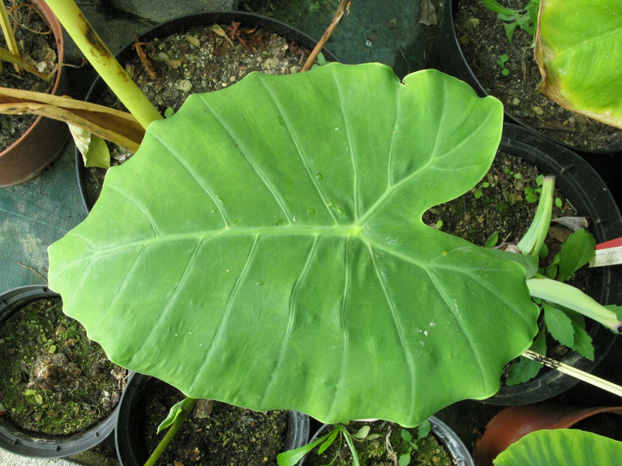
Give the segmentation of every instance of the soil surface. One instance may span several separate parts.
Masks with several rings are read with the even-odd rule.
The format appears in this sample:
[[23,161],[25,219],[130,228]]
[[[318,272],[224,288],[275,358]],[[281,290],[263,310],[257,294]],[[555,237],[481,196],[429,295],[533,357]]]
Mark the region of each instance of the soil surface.
[[110,362],[102,348],[96,343],[89,340],[81,324],[63,314],[60,298],[44,298],[32,302],[9,318],[0,329],[0,371],[3,375],[0,379],[0,399],[12,421],[21,427],[31,431],[55,435],[64,435],[82,431],[106,417],[117,405],[125,383],[126,371]]
[[[432,433],[418,441],[417,428],[405,429],[398,425],[387,421],[377,421],[375,422],[349,422],[345,427],[351,434],[355,434],[360,429],[366,426],[371,429],[365,439],[355,439],[354,446],[359,457],[361,464],[368,466],[381,466],[398,464],[399,458],[410,452],[410,462],[404,464],[426,466],[430,465],[439,466],[449,466],[454,464],[445,448],[441,445]],[[351,452],[345,441],[338,437],[331,446],[321,454],[317,455],[317,448],[306,456],[304,466],[317,466],[331,464],[331,460],[336,459],[331,465],[338,466],[353,465]],[[411,433],[412,443],[416,443],[416,449],[402,437],[402,429]],[[331,431],[326,429],[325,434]]]
[[[33,8],[30,1],[15,2],[11,0],[5,0],[4,4],[7,8],[11,22],[15,26],[15,37],[21,56],[34,63],[39,71],[45,73],[51,72],[57,62],[56,42],[50,28],[38,11]],[[9,63],[3,63],[3,68],[0,74],[0,86],[5,87],[40,92],[49,92],[53,88],[55,76],[47,82],[32,74],[24,71],[17,73],[13,65]],[[6,149],[18,139],[36,120],[37,115],[0,115],[0,152]],[[2,33],[0,36],[0,47],[7,49],[6,42]],[[13,3],[19,4],[12,7]]]
[[[563,108],[540,92],[538,86],[541,80],[540,72],[534,57],[531,35],[519,28],[515,30],[512,41],[508,41],[502,21],[497,18],[497,14],[486,9],[480,0],[458,0],[454,13],[454,21],[461,48],[473,72],[487,92],[501,100],[508,112],[518,120],[540,131],[548,136],[578,149],[589,150],[605,150],[613,147],[622,148],[622,130],[598,122]],[[499,0],[501,5],[517,10],[528,4],[528,0]],[[505,54],[508,58],[504,65],[500,65],[498,61]],[[506,76],[502,75],[504,67],[510,73]]]
[[[237,82],[252,71],[281,75],[300,72],[310,52],[278,35],[260,28],[250,28],[238,23],[225,24],[215,27],[195,27],[182,34],[176,34],[139,45],[147,58],[141,59],[138,54],[124,65],[129,74],[154,105],[164,114],[168,111],[177,111],[190,94],[209,92],[227,87]],[[86,199],[90,209],[101,191],[105,170],[98,168],[87,168],[86,173]],[[130,152],[111,144],[111,166],[119,165],[132,156]],[[107,92],[98,103],[118,108],[119,104],[111,92]]]
[[[493,246],[506,242],[518,242],[528,230],[537,209],[538,178],[541,174],[536,167],[525,162],[519,157],[499,151],[489,171],[480,183],[462,196],[449,202],[432,208],[422,216],[424,223],[460,237],[480,246],[484,246],[493,233],[498,235],[498,241]],[[561,207],[553,206],[553,218],[576,215],[576,211],[562,193],[556,192],[555,197],[560,199]],[[550,243],[554,250],[561,246],[561,241],[558,246]]]
[[[207,400],[199,400],[192,414],[184,422],[159,460],[155,465],[188,466],[260,466],[276,464],[276,456],[284,450],[288,415],[287,411],[271,411],[262,413]],[[157,427],[166,418],[171,407],[184,398],[183,394],[172,386],[156,379],[150,379],[142,397],[145,403],[145,444],[149,453],[153,452],[167,431],[156,434]]]

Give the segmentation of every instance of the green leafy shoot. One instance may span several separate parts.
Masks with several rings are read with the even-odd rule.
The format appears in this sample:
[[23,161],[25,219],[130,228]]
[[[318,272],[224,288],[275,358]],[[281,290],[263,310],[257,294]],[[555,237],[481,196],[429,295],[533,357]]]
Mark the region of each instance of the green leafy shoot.
[[522,253],[531,255],[538,256],[547,234],[549,228],[552,212],[554,185],[554,177],[544,177],[542,185],[542,191],[540,200],[534,218],[530,227],[525,235],[518,244],[518,248]]
[[278,466],[294,466],[305,456],[313,450],[319,445],[317,454],[320,455],[326,450],[339,438],[339,446],[337,449],[337,454],[329,463],[331,466],[337,458],[343,442],[345,440],[352,454],[353,462],[354,466],[360,466],[359,458],[354,445],[355,440],[361,441],[368,439],[377,438],[377,435],[369,436],[370,426],[364,426],[360,430],[351,435],[343,424],[336,424],[328,433],[317,439],[303,446],[293,450],[286,451],[277,455],[277,462]]
[[[574,276],[575,272],[588,263],[594,254],[596,241],[590,233],[581,228],[570,235],[564,243],[560,251],[545,268],[540,268],[539,274],[528,280],[532,296],[542,310],[543,322],[539,337],[535,340],[531,350],[546,356],[546,340],[541,336],[548,332],[557,341],[590,360],[594,359],[594,349],[591,338],[585,329],[584,314],[615,330],[619,325],[619,321],[613,312],[599,304],[577,289],[563,283]],[[539,258],[547,258],[548,252],[544,240],[548,231],[553,203],[554,179],[547,177],[537,182],[542,186],[538,208],[531,227],[517,247],[525,253],[530,253]],[[542,365],[522,357],[520,362],[511,367],[508,381],[509,385],[525,382],[536,376]]]
[[563,244],[560,252],[557,257],[559,266],[557,278],[558,281],[564,282],[573,277],[574,273],[582,267],[589,263],[591,259],[595,254],[596,241],[592,234],[583,229],[579,229],[571,234]]
[[509,59],[507,54],[502,54],[498,60],[497,59],[497,63],[500,67],[501,69],[501,74],[504,76],[508,76],[510,72],[510,70],[505,66]]
[[417,442],[425,438],[430,434],[431,430],[431,425],[428,419],[418,426],[417,433],[417,437],[418,438],[414,439],[412,433],[408,430],[402,428],[400,433],[402,438],[408,443],[407,451],[400,456],[398,462],[398,466],[409,466],[411,459],[411,453],[419,449]]
[[500,4],[495,0],[482,0],[484,7],[497,14],[498,18],[503,22],[508,41],[512,42],[513,35],[517,27],[522,29],[532,36],[532,43],[535,39],[535,35],[537,23],[540,0],[530,0],[524,9],[517,10],[505,7]]
[[144,466],[153,466],[158,460],[172,440],[179,429],[192,412],[198,400],[195,398],[187,397],[176,404],[170,409],[166,419],[158,426],[157,434],[162,430],[170,427],[169,431],[165,435],[146,462]]

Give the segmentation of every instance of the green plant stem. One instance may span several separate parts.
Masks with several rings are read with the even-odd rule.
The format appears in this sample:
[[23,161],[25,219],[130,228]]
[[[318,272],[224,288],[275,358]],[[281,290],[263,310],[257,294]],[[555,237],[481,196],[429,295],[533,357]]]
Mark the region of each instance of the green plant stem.
[[517,246],[520,251],[524,254],[528,254],[537,257],[546,237],[549,229],[552,212],[553,203],[554,183],[555,178],[552,176],[546,176],[543,181],[542,190],[535,216],[528,230]]
[[46,0],[47,3],[77,45],[97,72],[126,107],[145,129],[154,121],[162,118],[155,106],[151,103],[117,61],[85,18],[73,0]]
[[539,298],[557,304],[595,320],[616,333],[618,333],[622,325],[615,312],[603,306],[587,295],[580,290],[572,286],[558,281],[549,279],[541,275],[537,274],[532,278],[527,280],[527,285],[532,297]]
[[573,377],[616,395],[622,397],[622,387],[588,373],[575,368],[529,350],[527,350],[521,355],[524,357],[542,364],[557,371]]
[[178,415],[168,431],[149,458],[146,462],[144,466],[153,466],[167,447],[183,423],[189,416],[192,412],[198,400],[194,398],[187,397],[183,404],[181,413]]
[[[8,47],[8,49],[11,53],[15,55],[20,56],[19,50],[17,46],[15,38],[13,33],[8,15],[5,7],[3,4],[0,8],[0,25]],[[14,64],[15,70],[17,73],[21,73],[22,70],[18,64]],[[2,64],[0,61],[0,72],[2,72]]]

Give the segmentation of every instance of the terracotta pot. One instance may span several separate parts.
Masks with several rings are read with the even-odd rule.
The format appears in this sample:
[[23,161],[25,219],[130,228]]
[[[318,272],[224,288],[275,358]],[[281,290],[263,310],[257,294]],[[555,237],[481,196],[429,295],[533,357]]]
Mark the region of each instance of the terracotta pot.
[[[59,156],[69,136],[69,131],[65,123],[39,116],[27,131],[11,146],[0,153],[0,188],[24,182],[36,176]],[[51,26],[56,42],[58,62],[62,63],[64,59],[64,46],[63,33],[60,23],[43,0],[34,0],[34,3]],[[56,80],[51,93],[55,95],[63,95],[67,93],[68,87],[66,74],[61,66],[56,75]]]
[[488,423],[484,435],[475,444],[473,452],[474,461],[476,466],[492,466],[494,458],[511,444],[531,432],[546,429],[559,429],[568,428],[589,417],[602,413],[613,413],[622,415],[622,407],[600,407],[586,408],[550,403],[539,403],[535,404],[509,407],[503,410]]

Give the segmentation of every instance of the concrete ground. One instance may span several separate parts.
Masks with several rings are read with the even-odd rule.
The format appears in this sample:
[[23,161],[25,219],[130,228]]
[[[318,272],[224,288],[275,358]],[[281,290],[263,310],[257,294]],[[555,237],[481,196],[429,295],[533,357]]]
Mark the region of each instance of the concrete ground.
[[64,459],[49,459],[29,458],[12,454],[4,450],[0,450],[0,466],[74,466],[78,463]]

